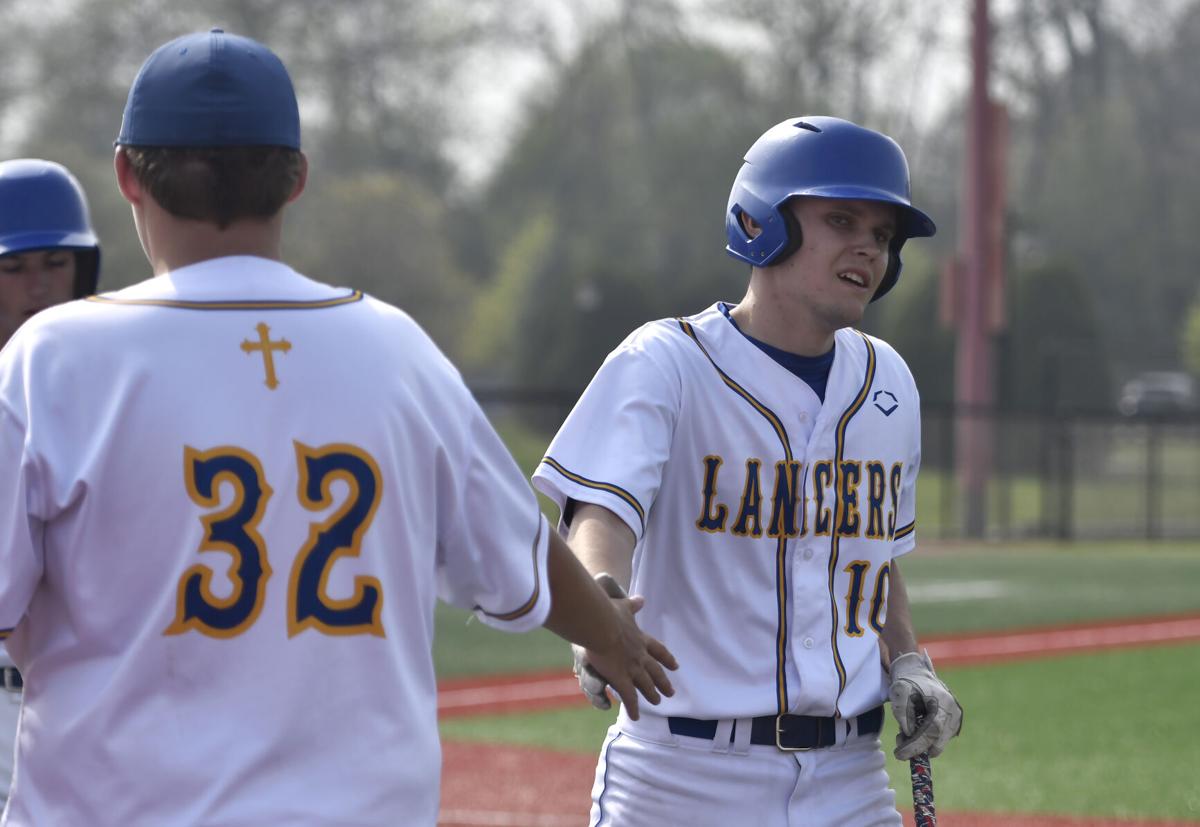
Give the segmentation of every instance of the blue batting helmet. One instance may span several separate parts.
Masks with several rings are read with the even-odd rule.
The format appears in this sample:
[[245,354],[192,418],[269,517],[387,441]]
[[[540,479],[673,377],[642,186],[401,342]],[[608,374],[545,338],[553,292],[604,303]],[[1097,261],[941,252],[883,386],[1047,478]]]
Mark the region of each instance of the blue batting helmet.
[[[891,245],[888,270],[871,300],[880,298],[896,284],[901,268],[899,250],[909,237],[933,236],[937,230],[931,218],[911,204],[908,165],[900,146],[887,136],[845,120],[824,116],[791,117],[764,133],[748,151],[733,184],[726,213],[727,253],[760,268],[782,261],[800,247],[800,228],[791,211],[782,208],[789,199],[799,196],[877,201],[896,205],[898,226]],[[744,212],[763,229],[760,235],[750,239],[739,219]]]
[[99,275],[100,246],[91,225],[87,203],[81,186],[66,168],[54,162],[36,159],[19,159],[0,162],[0,256],[44,249],[64,249],[76,251],[77,262],[75,296],[81,297],[95,293]]

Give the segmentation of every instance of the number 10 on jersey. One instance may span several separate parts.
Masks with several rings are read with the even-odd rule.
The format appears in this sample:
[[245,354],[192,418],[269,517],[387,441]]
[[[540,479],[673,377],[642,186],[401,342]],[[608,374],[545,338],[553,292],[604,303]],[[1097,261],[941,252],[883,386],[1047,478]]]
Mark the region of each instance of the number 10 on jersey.
[[[198,551],[222,551],[234,558],[228,574],[233,586],[229,597],[217,597],[212,590],[212,570],[200,562],[188,568],[178,582],[175,619],[163,634],[172,635],[194,630],[216,638],[234,638],[254,624],[264,606],[267,582],[272,574],[266,544],[258,529],[272,493],[259,459],[245,449],[225,446],[205,451],[184,447],[184,479],[190,499],[210,512],[200,517],[205,532]],[[382,586],[376,577],[356,576],[352,596],[338,601],[329,597],[326,588],[333,565],[341,557],[357,557],[381,496],[382,480],[376,461],[362,449],[344,443],[314,448],[295,442],[295,456],[300,477],[296,495],[304,509],[321,512],[333,505],[332,483],[337,479],[345,483],[350,491],[328,519],[310,524],[308,537],[292,563],[288,586],[287,616],[289,637],[309,628],[333,635],[371,634],[384,637],[381,621]],[[225,483],[233,487],[231,503],[220,509],[220,486]]]

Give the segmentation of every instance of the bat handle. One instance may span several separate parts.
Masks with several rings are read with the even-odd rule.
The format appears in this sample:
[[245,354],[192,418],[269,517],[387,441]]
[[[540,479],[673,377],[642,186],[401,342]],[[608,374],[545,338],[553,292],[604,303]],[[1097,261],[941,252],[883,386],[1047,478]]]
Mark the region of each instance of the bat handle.
[[922,753],[910,759],[910,769],[912,785],[914,810],[914,819],[916,827],[936,827],[936,814],[932,782],[932,770],[928,753]]

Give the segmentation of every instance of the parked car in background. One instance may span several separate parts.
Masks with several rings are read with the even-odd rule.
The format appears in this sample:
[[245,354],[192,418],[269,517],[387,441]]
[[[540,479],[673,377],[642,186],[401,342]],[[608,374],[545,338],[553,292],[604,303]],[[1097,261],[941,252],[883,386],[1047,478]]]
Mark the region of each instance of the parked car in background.
[[1171,371],[1154,371],[1141,374],[1124,385],[1118,403],[1118,409],[1124,416],[1165,416],[1192,413],[1200,409],[1200,399],[1197,394],[1196,383],[1192,376],[1186,373]]

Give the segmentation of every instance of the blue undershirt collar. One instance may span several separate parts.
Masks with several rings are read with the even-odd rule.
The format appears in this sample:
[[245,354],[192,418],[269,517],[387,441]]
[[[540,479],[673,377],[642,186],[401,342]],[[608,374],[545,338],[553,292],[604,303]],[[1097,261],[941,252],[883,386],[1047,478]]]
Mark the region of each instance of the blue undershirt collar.
[[827,353],[814,357],[804,356],[786,351],[756,339],[742,331],[730,314],[730,306],[721,301],[718,306],[722,313],[739,333],[782,366],[807,383],[823,403],[827,383],[833,362],[836,347],[831,348]]

